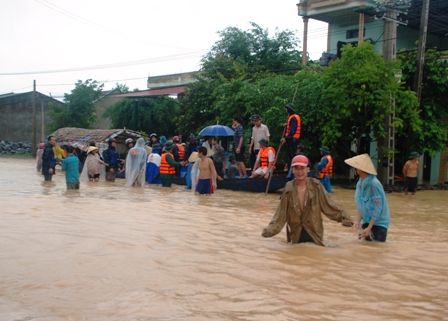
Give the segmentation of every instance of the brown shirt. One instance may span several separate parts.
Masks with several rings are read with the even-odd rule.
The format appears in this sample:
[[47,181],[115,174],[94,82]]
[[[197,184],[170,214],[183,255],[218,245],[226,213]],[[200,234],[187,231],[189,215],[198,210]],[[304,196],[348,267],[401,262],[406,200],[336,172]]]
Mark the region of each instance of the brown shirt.
[[353,222],[349,214],[339,207],[325,190],[319,180],[312,178],[308,178],[303,210],[300,209],[296,179],[288,182],[282,195],[281,201],[270,223],[263,231],[271,234],[272,236],[277,234],[281,231],[285,224],[288,224],[289,230],[288,240],[292,243],[297,243],[304,227],[316,244],[324,246],[323,239],[323,225],[321,212],[325,214],[329,219],[339,222]]

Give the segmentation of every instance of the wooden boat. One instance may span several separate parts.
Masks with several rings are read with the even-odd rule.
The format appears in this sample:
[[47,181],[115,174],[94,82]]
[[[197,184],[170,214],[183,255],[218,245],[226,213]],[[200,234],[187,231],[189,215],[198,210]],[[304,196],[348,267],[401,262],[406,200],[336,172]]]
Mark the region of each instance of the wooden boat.
[[[260,192],[265,192],[267,186],[268,180],[264,178],[238,178],[234,179],[225,179],[221,181],[218,181],[218,189],[227,189],[237,191]],[[287,182],[286,173],[282,173],[280,174],[274,174],[271,179],[268,192],[272,192],[277,190],[283,188]],[[175,177],[173,180],[173,184],[182,185],[186,185],[186,177]]]

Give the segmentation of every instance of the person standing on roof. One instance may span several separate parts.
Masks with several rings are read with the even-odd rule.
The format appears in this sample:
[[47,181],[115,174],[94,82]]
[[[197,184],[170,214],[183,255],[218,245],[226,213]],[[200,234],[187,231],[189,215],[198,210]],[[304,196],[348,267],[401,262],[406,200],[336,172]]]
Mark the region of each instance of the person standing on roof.
[[301,121],[300,117],[296,112],[294,104],[290,103],[285,106],[288,114],[288,119],[284,126],[286,126],[285,136],[281,139],[281,144],[287,144],[288,170],[291,166],[292,159],[295,157],[298,142],[300,137],[301,127]]
[[106,181],[110,181],[114,182],[116,174],[119,170],[119,161],[118,154],[116,150],[116,141],[114,138],[110,137],[108,140],[108,145],[109,145],[107,149],[103,151],[103,158],[104,162],[108,164],[108,166],[106,166]]

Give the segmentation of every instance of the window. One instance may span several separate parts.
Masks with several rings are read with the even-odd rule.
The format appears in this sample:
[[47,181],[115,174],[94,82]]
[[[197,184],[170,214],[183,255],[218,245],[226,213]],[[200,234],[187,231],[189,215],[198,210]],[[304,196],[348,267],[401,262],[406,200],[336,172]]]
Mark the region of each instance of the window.
[[[357,38],[358,38],[359,30],[360,29],[354,29],[350,30],[347,30],[346,33],[346,39]],[[365,37],[365,27],[363,30],[363,37]]]

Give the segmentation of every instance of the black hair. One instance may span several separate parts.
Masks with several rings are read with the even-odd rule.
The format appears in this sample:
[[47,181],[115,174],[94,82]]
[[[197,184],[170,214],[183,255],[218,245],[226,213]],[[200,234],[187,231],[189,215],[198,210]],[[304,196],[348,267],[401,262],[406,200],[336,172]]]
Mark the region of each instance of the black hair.
[[299,151],[304,152],[304,146],[302,145],[298,145],[297,148],[297,150],[301,150]]
[[242,122],[242,118],[240,116],[236,115],[233,117],[233,121],[234,120],[241,124]]
[[198,149],[198,153],[201,153],[206,156],[207,154],[207,148],[203,146],[200,146]]
[[216,136],[212,137],[211,138],[217,142],[218,142],[218,137]]
[[89,147],[90,146],[96,147],[96,143],[94,141],[90,141],[89,143]]
[[67,153],[73,153],[74,151],[74,147],[69,145],[65,147],[67,148],[66,149]]

